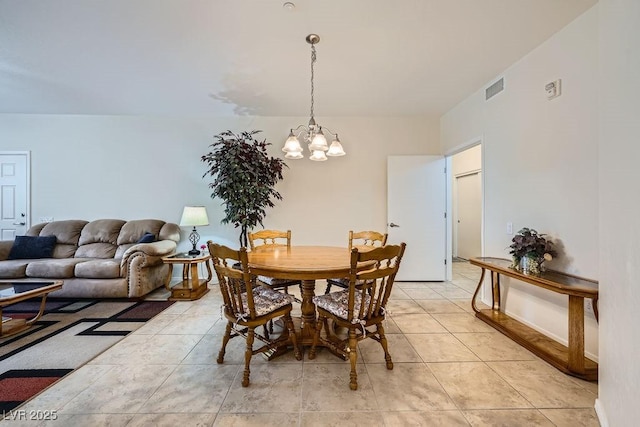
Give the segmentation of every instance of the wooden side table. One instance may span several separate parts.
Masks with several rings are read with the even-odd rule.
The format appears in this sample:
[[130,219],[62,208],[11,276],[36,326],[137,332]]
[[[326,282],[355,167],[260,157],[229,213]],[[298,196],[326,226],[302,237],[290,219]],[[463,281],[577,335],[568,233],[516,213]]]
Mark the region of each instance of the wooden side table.
[[[168,274],[165,283],[165,288],[171,291],[171,296],[169,299],[174,301],[178,300],[187,301],[198,299],[209,291],[207,284],[212,280],[212,270],[209,262],[210,258],[210,254],[196,255],[190,255],[186,253],[180,253],[162,258],[163,263],[168,264],[169,268]],[[171,287],[171,282],[174,264],[182,264],[183,269],[182,280]],[[199,279],[198,268],[199,263],[204,263],[207,270],[207,279]]]

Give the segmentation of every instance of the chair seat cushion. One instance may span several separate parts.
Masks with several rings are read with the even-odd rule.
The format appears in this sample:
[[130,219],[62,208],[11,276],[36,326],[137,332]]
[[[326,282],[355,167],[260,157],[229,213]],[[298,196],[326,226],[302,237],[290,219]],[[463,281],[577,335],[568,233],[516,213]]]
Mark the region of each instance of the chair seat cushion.
[[[333,279],[328,279],[326,280],[332,284],[332,285],[336,285],[344,288],[348,288],[350,282],[349,278],[331,278]],[[365,281],[361,279],[357,279],[356,282],[356,286],[361,285],[365,283]]]
[[[253,291],[254,304],[257,317],[263,316],[291,304],[290,299],[282,293],[267,288],[259,287],[255,287]],[[249,312],[246,293],[242,295],[243,310],[246,314]]]
[[[313,301],[316,305],[316,306],[325,310],[333,315],[345,320],[348,320],[348,306],[349,290],[344,290],[346,291],[334,292],[324,295],[314,296]],[[362,292],[355,292],[354,315],[357,315],[360,309],[362,302]],[[367,294],[365,294],[365,304],[369,305],[371,301],[371,297]]]
[[290,279],[281,279],[268,277],[259,275],[257,278],[260,281],[265,283],[270,286],[279,286],[287,284],[295,284],[299,283],[299,281]]

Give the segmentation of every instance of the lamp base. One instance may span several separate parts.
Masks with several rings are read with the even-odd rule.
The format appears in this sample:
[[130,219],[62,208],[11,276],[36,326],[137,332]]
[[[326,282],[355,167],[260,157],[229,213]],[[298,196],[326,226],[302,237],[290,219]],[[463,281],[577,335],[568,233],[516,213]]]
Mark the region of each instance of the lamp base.
[[193,249],[191,250],[189,250],[188,254],[194,256],[200,255],[201,252],[199,250]]

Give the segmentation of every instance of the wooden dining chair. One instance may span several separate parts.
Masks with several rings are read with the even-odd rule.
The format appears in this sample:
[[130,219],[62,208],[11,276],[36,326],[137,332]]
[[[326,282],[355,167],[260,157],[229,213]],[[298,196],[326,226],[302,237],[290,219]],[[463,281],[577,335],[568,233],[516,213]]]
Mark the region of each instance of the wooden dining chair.
[[[357,390],[356,364],[357,358],[357,342],[367,338],[372,338],[380,343],[384,352],[387,370],[394,369],[382,323],[386,316],[385,308],[392,290],[394,280],[406,247],[405,242],[398,245],[389,245],[362,252],[356,248],[352,248],[350,263],[349,288],[346,290],[313,297],[318,314],[315,332],[308,359],[314,359],[316,355],[316,346],[320,342],[339,354],[349,358],[351,366],[350,377],[350,389]],[[328,322],[330,318],[334,325],[348,329],[348,338],[340,340],[333,334]],[[365,271],[358,271],[358,263],[371,262],[372,266],[365,266]],[[321,331],[324,326],[326,336],[321,336]],[[375,325],[376,331],[367,330]]]
[[[253,355],[271,350],[275,350],[289,345],[289,339],[293,345],[294,355],[298,361],[302,358],[298,344],[291,315],[292,303],[284,294],[265,287],[252,287],[246,248],[236,250],[208,241],[207,243],[219,284],[223,300],[223,313],[227,320],[227,324],[220,351],[216,363],[223,364],[227,342],[232,338],[243,335],[246,339],[245,366],[242,382],[242,387],[247,387],[249,383],[250,371],[250,362]],[[289,334],[273,340],[256,332],[256,327],[263,326],[276,317],[282,317]],[[253,350],[253,344],[256,337],[265,344],[259,348]],[[234,268],[240,262],[241,269]]]
[[[350,252],[355,246],[361,250],[367,250],[385,245],[388,237],[387,233],[381,233],[374,231],[358,231],[360,232],[349,231],[348,246]],[[349,278],[332,278],[327,280],[327,285],[324,293],[327,294],[331,291],[331,286],[337,286],[344,289],[348,288],[349,282]]]
[[[267,230],[262,230],[257,232],[248,234],[248,239],[251,250],[253,250],[260,246],[266,245],[273,246],[282,246],[291,247],[291,231]],[[288,286],[298,286],[302,293],[301,280],[281,279],[274,278],[258,275],[257,280],[273,289],[283,289],[286,294],[290,295],[288,291]]]

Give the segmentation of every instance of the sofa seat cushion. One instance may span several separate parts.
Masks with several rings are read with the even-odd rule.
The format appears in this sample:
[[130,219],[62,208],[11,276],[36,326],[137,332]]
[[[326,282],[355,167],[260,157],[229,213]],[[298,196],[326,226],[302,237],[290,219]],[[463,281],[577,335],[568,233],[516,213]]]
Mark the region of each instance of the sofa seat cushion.
[[121,277],[120,259],[91,259],[76,265],[75,268],[75,277],[80,278],[110,279],[119,278]]
[[34,260],[27,260],[19,259],[17,260],[5,260],[0,263],[0,279],[8,279],[25,278],[27,265]]
[[86,259],[66,258],[60,259],[32,260],[28,265],[26,269],[26,276],[31,277],[57,279],[62,279],[74,277],[74,271],[76,264],[86,262]]

